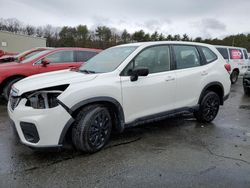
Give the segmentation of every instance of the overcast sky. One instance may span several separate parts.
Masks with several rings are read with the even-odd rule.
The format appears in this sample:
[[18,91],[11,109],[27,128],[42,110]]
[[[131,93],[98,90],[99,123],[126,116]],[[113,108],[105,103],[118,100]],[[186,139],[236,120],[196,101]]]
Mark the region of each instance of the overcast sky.
[[182,34],[186,33],[192,37],[202,36],[207,38],[212,37],[223,37],[230,34],[246,33],[250,32],[250,0],[239,0],[235,1],[229,0],[0,0],[0,18],[16,18],[26,24],[41,26],[48,24],[55,26],[75,26],[81,24],[86,24],[90,28],[94,28],[98,25],[105,25],[110,27],[114,27],[120,30],[126,29],[130,32],[141,29],[151,33],[156,30],[165,34]]

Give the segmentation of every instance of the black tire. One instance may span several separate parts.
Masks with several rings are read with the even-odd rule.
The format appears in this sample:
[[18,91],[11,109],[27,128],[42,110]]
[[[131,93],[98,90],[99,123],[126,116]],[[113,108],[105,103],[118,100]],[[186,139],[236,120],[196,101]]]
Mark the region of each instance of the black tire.
[[109,140],[112,127],[112,120],[109,112],[107,108],[101,105],[92,105],[84,108],[78,113],[76,120],[72,128],[72,141],[77,150],[88,153],[92,153],[96,152],[100,150],[106,145]]
[[244,91],[245,95],[250,95],[250,89],[246,87],[244,87]]
[[4,85],[3,90],[3,94],[4,98],[8,101],[10,92],[11,90],[12,85],[22,79],[23,78],[16,78],[14,79],[13,79],[9,81]]
[[213,121],[216,117],[218,113],[220,104],[220,99],[217,93],[216,93],[212,91],[207,91],[202,98],[198,111],[195,111],[194,114],[195,118],[200,122],[207,123]]
[[230,77],[232,85],[233,84],[235,84],[236,83],[238,79],[239,73],[239,72],[235,70],[231,73]]

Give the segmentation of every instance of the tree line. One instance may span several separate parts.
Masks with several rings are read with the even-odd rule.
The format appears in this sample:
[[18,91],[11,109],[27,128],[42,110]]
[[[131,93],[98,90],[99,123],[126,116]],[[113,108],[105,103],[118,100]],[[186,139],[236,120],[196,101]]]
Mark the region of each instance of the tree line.
[[182,35],[177,34],[175,35],[168,34],[168,35],[163,34],[156,31],[153,33],[147,33],[143,30],[136,31],[132,33],[130,33],[125,29],[122,31],[112,28],[105,26],[98,26],[93,30],[89,29],[87,25],[79,25],[75,27],[66,26],[60,27],[54,27],[49,25],[42,27],[37,27],[30,25],[26,25],[22,24],[19,20],[11,18],[13,19],[0,19],[0,30],[5,31],[32,36],[39,37],[43,37],[47,39],[47,47],[78,47],[99,48],[103,49],[120,44],[135,42],[154,41],[186,41],[201,42],[216,45],[223,45],[244,47],[250,51],[250,34],[243,34],[231,35],[221,39],[216,38],[212,39],[204,39],[200,37],[192,38],[186,34]]

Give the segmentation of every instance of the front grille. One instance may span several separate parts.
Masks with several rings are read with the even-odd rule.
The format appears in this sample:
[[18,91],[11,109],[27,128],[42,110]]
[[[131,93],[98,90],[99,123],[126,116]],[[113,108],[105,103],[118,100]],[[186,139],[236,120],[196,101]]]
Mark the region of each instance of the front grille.
[[11,109],[14,110],[17,106],[20,100],[20,99],[21,98],[17,97],[10,96],[9,100]]

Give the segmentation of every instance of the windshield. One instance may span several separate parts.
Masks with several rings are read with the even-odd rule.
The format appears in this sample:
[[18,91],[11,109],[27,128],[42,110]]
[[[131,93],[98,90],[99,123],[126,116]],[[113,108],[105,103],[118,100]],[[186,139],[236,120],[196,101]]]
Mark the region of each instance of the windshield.
[[93,73],[101,73],[110,72],[114,70],[137,48],[137,46],[125,46],[123,47],[118,47],[110,48],[106,50],[103,51],[89,60],[84,64],[80,67],[79,71]]
[[30,57],[29,57],[26,59],[20,62],[21,63],[25,63],[30,62],[30,61],[39,57],[49,52],[50,51],[52,50],[45,50],[43,51],[42,51]]
[[28,51],[25,51],[16,55],[15,58],[18,58],[25,55],[26,54],[30,52],[30,50],[26,50]]

